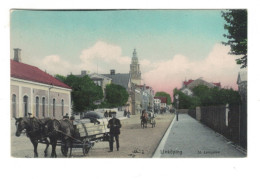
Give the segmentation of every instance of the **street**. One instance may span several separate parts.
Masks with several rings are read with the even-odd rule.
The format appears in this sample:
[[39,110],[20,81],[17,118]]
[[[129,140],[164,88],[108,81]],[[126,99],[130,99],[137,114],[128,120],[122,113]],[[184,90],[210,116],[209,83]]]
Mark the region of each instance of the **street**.
[[179,121],[174,120],[171,127],[170,127],[158,148],[155,153],[154,158],[228,158],[247,157],[244,153],[240,151],[233,146],[231,142],[226,139],[221,135],[217,133],[208,127],[202,124],[188,115],[186,114],[179,114]]
[[[174,115],[169,113],[165,113],[167,114],[158,115],[155,120],[156,120],[156,125],[153,129],[149,123],[148,127],[144,129],[141,128],[140,121],[140,115],[134,115],[129,118],[125,118],[119,115],[118,117],[121,119],[122,128],[121,129],[121,133],[119,137],[120,143],[120,151],[116,151],[109,153],[109,146],[108,142],[100,142],[96,143],[86,156],[83,156],[82,149],[76,148],[72,150],[72,157],[79,158],[84,158],[82,157],[91,158],[151,158],[157,147],[161,139],[165,133],[173,119]],[[29,138],[24,135],[17,137],[15,135],[15,120],[11,120],[11,156],[21,158],[33,158],[33,146],[30,141]],[[43,158],[44,154],[45,144],[38,144],[38,152],[39,158]],[[57,157],[60,158],[65,158],[61,153],[59,145],[56,148]],[[50,157],[51,151],[51,144],[48,151],[48,157]]]

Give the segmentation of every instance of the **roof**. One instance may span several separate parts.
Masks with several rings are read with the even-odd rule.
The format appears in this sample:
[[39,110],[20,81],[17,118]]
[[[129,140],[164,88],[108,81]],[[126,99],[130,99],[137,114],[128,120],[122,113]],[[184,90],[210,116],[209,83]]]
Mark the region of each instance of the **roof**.
[[112,79],[106,76],[100,74],[94,73],[90,74],[89,73],[89,77],[92,79],[105,79],[112,80]]
[[50,85],[57,86],[70,89],[72,88],[52,76],[36,67],[26,64],[12,60],[11,61],[11,77],[12,77],[25,80],[41,83]]
[[[145,85],[135,85],[136,87],[143,88],[144,86]],[[145,86],[145,88],[148,89],[153,89],[149,86]]]
[[128,85],[130,80],[130,75],[129,73],[125,74],[118,73],[113,75],[109,74],[101,74],[112,79],[112,83],[115,84],[120,85],[127,89],[128,89]]
[[194,81],[195,80],[190,80],[188,81],[184,81],[183,84],[186,85],[187,85]]
[[187,81],[185,80],[183,83],[183,87],[180,89],[184,89],[186,87],[190,88],[194,88],[196,86],[201,85],[205,85],[209,87],[221,87],[221,83],[219,82],[220,83],[216,83],[208,82],[200,78],[199,79],[193,80],[189,79],[191,80]]
[[220,82],[218,83],[211,83],[214,84],[216,86],[221,87],[221,83]]
[[167,103],[167,98],[165,97],[154,97],[154,99],[160,99],[161,101],[161,103]]

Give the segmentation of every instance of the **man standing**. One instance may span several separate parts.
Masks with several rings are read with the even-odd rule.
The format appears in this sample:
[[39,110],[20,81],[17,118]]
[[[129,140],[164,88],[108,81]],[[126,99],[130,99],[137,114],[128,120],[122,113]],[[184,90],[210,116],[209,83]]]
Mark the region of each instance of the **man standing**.
[[113,145],[114,137],[116,142],[117,151],[119,151],[119,137],[121,125],[120,120],[116,118],[116,113],[112,113],[112,119],[109,120],[107,127],[110,128],[110,138],[109,142],[110,152],[114,151],[113,150]]

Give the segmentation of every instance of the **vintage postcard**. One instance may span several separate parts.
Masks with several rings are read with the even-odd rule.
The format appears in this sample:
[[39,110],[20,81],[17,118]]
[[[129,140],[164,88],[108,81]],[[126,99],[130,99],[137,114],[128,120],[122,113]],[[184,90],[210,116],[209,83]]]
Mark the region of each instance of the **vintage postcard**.
[[191,10],[157,9],[124,9],[70,10],[10,9],[10,85],[11,157],[17,158],[125,158],[247,158],[247,9],[195,9]]

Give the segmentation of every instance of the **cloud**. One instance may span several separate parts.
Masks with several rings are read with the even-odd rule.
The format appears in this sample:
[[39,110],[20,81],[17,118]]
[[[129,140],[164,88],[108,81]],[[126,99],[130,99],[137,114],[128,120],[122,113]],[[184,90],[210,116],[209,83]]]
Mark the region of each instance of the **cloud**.
[[129,65],[131,61],[132,60],[128,57],[122,56],[122,50],[120,46],[118,46],[101,41],[98,41],[91,47],[87,49],[82,50],[80,57],[81,60],[83,64],[86,63],[93,62],[99,59],[100,63],[107,63],[105,64],[114,63],[118,63],[123,65],[125,64]]
[[33,65],[37,66],[51,74],[57,74],[66,75],[70,73],[76,74],[80,74],[82,70],[86,70],[91,73],[95,72],[102,73],[109,73],[109,69],[115,69],[116,72],[127,73],[130,71],[129,66],[131,62],[131,58],[126,56],[122,56],[122,51],[121,47],[101,41],[97,41],[94,45],[87,49],[82,50],[79,56],[80,63],[78,64],[69,63],[56,54],[47,56],[40,60],[34,60],[38,63]]
[[[209,54],[204,60],[198,61],[193,61],[189,59],[183,55],[179,54],[174,56],[173,59],[168,60],[159,62],[156,65],[157,67],[143,74],[144,82],[148,85],[153,87],[155,91],[165,91],[172,95],[172,91],[175,87],[179,88],[182,86],[182,82],[186,79],[196,79],[201,77],[205,80],[209,82],[221,82],[222,87],[227,86],[232,88],[237,89],[236,81],[239,69],[239,67],[235,61],[236,57],[228,54],[229,50],[230,50],[228,46],[224,46],[220,44],[216,44],[212,50]],[[151,68],[155,64],[150,64]]]
[[[235,63],[236,56],[228,55],[230,47],[220,44],[216,44],[206,58],[200,61],[195,61],[181,54],[177,54],[171,59],[153,62],[148,59],[139,59],[142,75],[143,82],[152,87],[156,91],[163,91],[167,92],[171,95],[174,88],[179,88],[182,86],[182,82],[186,79],[196,79],[201,77],[208,82],[221,82],[222,87],[228,86],[237,89],[236,81],[239,69],[240,71],[239,65]],[[115,69],[117,73],[128,73],[130,69],[131,58],[126,56],[122,56],[122,52],[121,47],[101,41],[97,41],[92,47],[83,50],[79,56],[80,63],[76,64],[67,62],[58,55],[49,55],[40,60],[41,61],[35,60],[33,61],[38,64],[32,64],[39,67],[43,70],[47,70],[48,73],[66,75],[72,72],[74,74],[80,74],[82,70],[90,71],[90,73],[96,72],[103,73],[109,73],[109,69]]]
[[80,66],[79,65],[75,65],[61,59],[62,58],[58,55],[50,55],[43,58],[44,59],[37,61],[41,63],[36,63],[39,64],[34,66],[38,66],[41,69],[45,71],[46,69],[47,73],[54,75],[57,74],[66,75],[72,72],[73,74],[77,73],[76,74],[80,73],[79,68],[80,70]]

